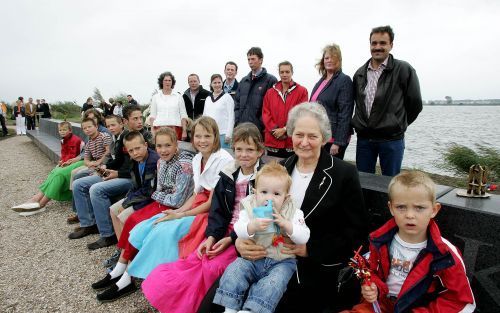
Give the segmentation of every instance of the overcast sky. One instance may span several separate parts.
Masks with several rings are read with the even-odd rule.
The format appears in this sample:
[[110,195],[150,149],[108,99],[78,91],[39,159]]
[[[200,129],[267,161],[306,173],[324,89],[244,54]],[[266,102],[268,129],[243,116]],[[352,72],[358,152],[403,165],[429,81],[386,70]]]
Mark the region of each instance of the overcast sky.
[[343,57],[343,71],[350,76],[369,58],[369,33],[372,27],[390,24],[395,32],[393,55],[412,64],[419,76],[423,99],[428,100],[451,96],[455,99],[475,99],[500,98],[498,73],[500,53],[500,0],[465,0],[416,1],[387,0],[369,1],[309,1],[305,0],[273,1],[218,1],[131,1],[127,0],[111,1],[94,0],[78,1],[39,1],[11,0],[0,3],[0,99],[12,102],[19,96],[38,98],[43,97],[49,101],[77,101],[80,105],[98,87],[106,98],[122,92],[133,94],[140,103],[149,102],[159,74],[167,70],[172,71],[177,80],[176,90],[183,92],[187,87],[187,75],[193,72],[199,74],[203,85],[208,89],[210,74],[222,73],[225,61],[232,60],[239,64],[238,80],[247,74],[246,51],[253,46],[260,46],[264,53],[264,67],[277,77],[277,64],[285,59],[293,63],[295,70],[294,79],[310,91],[319,77],[314,65],[321,56],[321,50],[327,44],[334,42],[341,46]]

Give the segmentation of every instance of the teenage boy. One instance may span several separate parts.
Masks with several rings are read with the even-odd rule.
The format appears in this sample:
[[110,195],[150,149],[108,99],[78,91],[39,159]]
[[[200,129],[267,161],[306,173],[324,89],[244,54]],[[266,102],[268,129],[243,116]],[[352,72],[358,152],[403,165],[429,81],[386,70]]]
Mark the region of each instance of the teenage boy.
[[[100,235],[100,239],[93,243],[91,243],[87,246],[90,250],[94,250],[116,244],[117,240],[114,232],[111,218],[109,213],[109,209],[112,203],[127,193],[133,186],[130,176],[131,163],[127,152],[115,146],[116,155],[123,154],[123,161],[115,163],[113,167],[107,166],[103,176],[95,175],[76,180],[73,184],[73,189],[74,201],[81,227],[77,229],[69,235],[69,239],[76,239],[84,237],[95,232],[96,225]],[[142,113],[140,107],[132,105],[125,108],[123,112],[125,121],[129,131],[137,131],[142,134],[148,145],[153,148],[151,133],[143,128]],[[121,137],[126,136],[127,130]]]
[[464,263],[457,248],[441,236],[439,229],[434,219],[441,207],[436,201],[434,182],[425,174],[418,171],[405,171],[394,177],[389,184],[389,200],[388,205],[393,218],[383,226],[370,235],[370,256],[368,261],[370,269],[372,282],[370,286],[362,286],[363,301],[349,312],[373,312],[373,303],[377,300],[383,312],[473,312],[475,308],[475,301],[466,275]]

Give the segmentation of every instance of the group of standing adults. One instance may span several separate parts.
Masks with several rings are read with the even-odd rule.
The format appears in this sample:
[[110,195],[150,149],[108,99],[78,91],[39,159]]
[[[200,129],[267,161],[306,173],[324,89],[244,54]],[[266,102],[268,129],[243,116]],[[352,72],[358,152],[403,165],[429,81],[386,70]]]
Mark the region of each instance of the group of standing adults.
[[250,122],[256,125],[263,135],[268,155],[284,158],[293,155],[291,137],[287,135],[286,124],[288,113],[293,107],[308,100],[321,104],[325,109],[330,122],[332,137],[325,145],[326,151],[342,160],[353,133],[357,132],[356,162],[358,170],[374,174],[378,158],[383,175],[393,176],[400,172],[404,151],[404,134],[408,126],[415,120],[422,109],[422,102],[418,78],[415,71],[407,62],[395,59],[390,53],[393,47],[394,33],[390,26],[373,28],[370,34],[370,50],[372,57],[356,71],[352,79],[342,71],[342,55],[340,47],[335,44],[326,46],[316,66],[321,76],[309,95],[307,89],[293,80],[293,65],[286,60],[278,65],[279,81],[262,66],[264,57],[261,48],[253,47],[247,52],[248,65],[252,71],[238,82],[235,78],[238,67],[234,62],[225,63],[225,81],[221,75],[215,74],[210,79],[210,92],[202,88],[198,74],[189,74],[188,79],[189,87],[182,95],[173,91],[175,79],[171,72],[161,73],[158,82],[161,91],[152,98],[150,118],[154,127],[171,126],[177,130],[179,140],[187,138],[188,121],[203,115],[212,116],[219,124],[222,143],[229,143],[233,127],[244,122]]
[[[27,103],[24,103],[24,97],[19,97],[12,109],[13,109],[13,115],[16,121],[16,131],[17,135],[26,135],[26,130],[35,130],[37,121],[39,124],[40,117],[45,118],[51,118],[50,105],[46,103],[45,99],[36,99],[36,103],[33,102],[33,98],[29,98]],[[4,135],[6,135],[5,129],[3,123],[2,126]]]

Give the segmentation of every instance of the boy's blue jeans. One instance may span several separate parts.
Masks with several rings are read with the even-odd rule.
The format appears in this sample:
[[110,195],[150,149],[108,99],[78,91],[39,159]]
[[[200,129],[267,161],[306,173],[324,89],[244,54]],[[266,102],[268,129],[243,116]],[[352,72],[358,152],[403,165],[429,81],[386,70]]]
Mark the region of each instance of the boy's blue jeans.
[[[254,261],[249,261],[239,257],[235,261],[230,264],[225,271],[222,277],[213,302],[228,308],[239,310],[247,310],[257,313],[272,313],[275,309],[286,289],[288,283],[293,274],[296,270],[296,264],[297,260],[293,258],[289,258],[279,261],[269,258],[265,258]],[[245,302],[244,296],[249,287],[250,288]]]
[[133,186],[132,179],[116,178],[105,181],[100,177],[96,175],[92,175],[87,177],[79,178],[73,182],[73,197],[81,227],[87,227],[97,224],[99,231],[101,237],[108,237],[114,235],[114,232],[109,210],[112,203],[110,198],[119,196],[128,192]]
[[377,160],[377,156],[380,160],[380,164],[382,175],[389,176],[396,176],[400,171],[404,154],[405,144],[404,139],[389,141],[381,141],[359,138],[357,139],[356,156],[356,165],[359,172],[375,173],[375,169]]

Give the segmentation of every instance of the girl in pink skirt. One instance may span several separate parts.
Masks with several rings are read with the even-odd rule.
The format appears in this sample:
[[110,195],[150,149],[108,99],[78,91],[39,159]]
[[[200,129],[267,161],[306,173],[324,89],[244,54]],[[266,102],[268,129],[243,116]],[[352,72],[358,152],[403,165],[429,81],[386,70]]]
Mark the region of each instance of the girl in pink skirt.
[[220,179],[215,187],[208,219],[208,223],[205,233],[206,239],[198,248],[185,259],[180,259],[176,262],[163,264],[155,268],[142,284],[143,293],[151,304],[161,312],[195,313],[207,291],[222,274],[227,266],[236,259],[237,255],[233,243],[237,239],[232,227],[239,215],[239,201],[251,193],[254,175],[261,166],[260,158],[263,153],[264,149],[260,133],[256,126],[250,123],[242,123],[233,131],[233,148],[236,160],[227,165],[220,173]]

